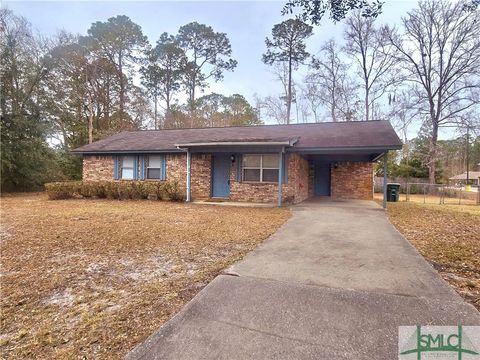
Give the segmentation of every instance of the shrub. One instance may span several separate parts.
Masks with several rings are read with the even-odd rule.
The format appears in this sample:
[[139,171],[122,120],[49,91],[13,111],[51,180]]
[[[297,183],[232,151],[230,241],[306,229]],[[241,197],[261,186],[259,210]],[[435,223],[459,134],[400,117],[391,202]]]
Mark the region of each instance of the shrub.
[[177,182],[167,182],[163,184],[162,195],[161,199],[175,201],[180,201],[184,199],[184,195]]
[[105,192],[104,184],[95,182],[79,182],[81,183],[80,188],[80,195],[87,198],[102,198],[106,197]]
[[64,182],[57,182],[49,183],[45,184],[45,186],[49,199],[53,200],[66,199],[73,198],[74,196],[79,194],[81,186],[81,182],[77,181],[68,181]]
[[69,181],[63,182],[48,183],[45,186],[49,198],[53,200],[75,198],[73,197],[118,199],[122,200],[129,199],[151,199],[153,198],[161,200],[179,201],[184,199],[184,194],[177,182],[139,181]]

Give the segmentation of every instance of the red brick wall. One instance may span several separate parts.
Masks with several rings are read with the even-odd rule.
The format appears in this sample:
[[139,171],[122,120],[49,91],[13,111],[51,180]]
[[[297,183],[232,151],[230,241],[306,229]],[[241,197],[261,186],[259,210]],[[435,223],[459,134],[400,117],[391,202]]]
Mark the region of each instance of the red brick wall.
[[[308,161],[299,155],[295,154],[288,154],[288,176],[287,183],[282,185],[282,201],[285,203],[298,203],[309,197],[309,165]],[[276,203],[278,200],[278,184],[274,183],[244,182],[236,182],[236,170],[232,167],[231,175],[230,200],[235,201],[247,202]]]
[[166,157],[166,181],[175,181],[179,183],[182,187],[186,187],[186,155],[182,154],[167,154]]
[[360,199],[371,200],[373,197],[373,163],[369,162],[339,162],[336,168],[332,165],[331,174],[331,195],[332,199]]
[[310,197],[310,181],[309,177],[310,165],[308,161],[299,155],[295,154],[291,154],[289,157],[289,185],[293,187],[294,199],[294,203],[298,203]]
[[[283,203],[298,203],[313,195],[309,162],[298,154],[288,154],[288,178],[287,183],[283,185]],[[252,202],[276,203],[278,198],[278,184],[274,183],[236,182],[236,164],[232,164],[230,174],[231,183],[230,200]],[[193,199],[209,198],[211,194],[211,166],[212,160],[211,155],[192,154],[192,176],[191,183]],[[84,156],[83,180],[113,180],[114,162],[112,156],[99,157],[95,156]],[[184,191],[186,186],[186,154],[167,154],[166,159],[166,177],[168,181],[176,181]]]
[[83,157],[83,179],[91,181],[110,180],[114,180],[114,161],[112,156],[102,156],[91,155]]
[[309,174],[308,193],[309,197],[311,197],[315,196],[315,188],[314,190],[315,182],[315,170],[314,163],[311,161],[309,161]]
[[[192,198],[195,199],[209,198],[211,194],[211,164],[212,160],[211,155],[197,155],[192,155],[191,174],[191,180]],[[185,174],[185,182],[186,180],[186,172]]]
[[[211,155],[192,154],[191,176],[192,199],[198,199],[210,197],[211,190]],[[167,156],[167,161],[166,166],[167,180],[176,181],[184,190],[186,187],[186,163],[187,158],[185,154],[171,154]]]

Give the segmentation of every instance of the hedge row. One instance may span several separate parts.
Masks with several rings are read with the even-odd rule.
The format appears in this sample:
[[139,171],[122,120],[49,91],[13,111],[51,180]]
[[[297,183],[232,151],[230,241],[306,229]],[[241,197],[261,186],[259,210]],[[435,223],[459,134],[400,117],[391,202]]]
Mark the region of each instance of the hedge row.
[[176,182],[170,182],[164,181],[160,182],[146,181],[68,181],[64,182],[56,182],[44,184],[50,200],[66,199],[83,197],[88,198],[128,199],[154,199],[172,201],[179,201],[184,199],[184,194]]

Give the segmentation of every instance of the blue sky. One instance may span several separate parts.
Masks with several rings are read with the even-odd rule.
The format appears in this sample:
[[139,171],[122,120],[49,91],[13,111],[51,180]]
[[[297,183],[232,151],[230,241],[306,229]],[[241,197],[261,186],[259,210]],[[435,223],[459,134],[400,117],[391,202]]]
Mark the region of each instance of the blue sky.
[[[162,32],[176,33],[179,27],[194,20],[212,26],[214,30],[227,33],[232,45],[233,55],[239,64],[233,73],[225,73],[224,81],[212,84],[206,93],[213,91],[227,95],[237,93],[244,95],[251,102],[255,93],[261,96],[276,95],[280,93],[280,85],[274,79],[267,66],[261,62],[261,56],[265,49],[264,38],[270,35],[272,26],[286,19],[280,14],[285,1],[120,1],[3,1],[2,5],[27,18],[41,34],[52,35],[61,29],[76,33],[85,34],[93,21],[106,21],[109,17],[124,14],[140,25],[152,44],[156,41]],[[341,42],[343,34],[343,23],[334,24],[326,18],[321,25],[314,27],[314,35],[308,40],[307,50],[313,54],[317,53],[322,43],[332,37]],[[400,24],[402,16],[416,6],[417,0],[386,0],[381,14],[378,19],[379,23]],[[301,73],[296,77],[301,81]]]
[[[267,66],[261,62],[261,56],[265,49],[264,39],[270,34],[273,25],[286,19],[280,14],[284,1],[139,1],[135,2],[124,1],[3,1],[2,5],[27,18],[37,30],[44,34],[54,35],[60,28],[71,32],[85,34],[93,21],[103,21],[115,15],[125,14],[142,27],[150,42],[154,43],[162,32],[176,33],[179,27],[192,21],[208,24],[218,31],[227,33],[232,45],[233,56],[239,64],[233,73],[226,73],[224,81],[211,86],[209,90],[226,94],[239,93],[252,100],[254,92],[264,96],[277,94],[279,85],[275,81]],[[322,25],[314,29],[314,36],[308,40],[308,48],[311,53],[316,53],[323,42],[333,37],[341,41],[343,29],[342,24],[333,24],[326,19]],[[387,0],[379,20],[383,22],[398,23],[402,14],[415,5],[415,1],[399,1]]]

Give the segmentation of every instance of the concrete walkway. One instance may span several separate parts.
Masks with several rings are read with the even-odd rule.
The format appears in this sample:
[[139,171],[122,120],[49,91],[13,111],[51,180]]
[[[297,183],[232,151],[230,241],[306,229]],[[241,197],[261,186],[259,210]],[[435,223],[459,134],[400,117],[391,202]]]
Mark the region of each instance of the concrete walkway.
[[351,201],[345,202],[310,201],[294,207],[293,216],[280,230],[243,260],[233,266],[203,289],[182,311],[126,357],[130,359],[396,359],[398,325],[432,324],[441,325],[480,325],[480,316],[477,310],[463,301],[388,221],[383,210],[373,202]]

